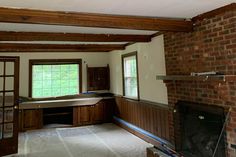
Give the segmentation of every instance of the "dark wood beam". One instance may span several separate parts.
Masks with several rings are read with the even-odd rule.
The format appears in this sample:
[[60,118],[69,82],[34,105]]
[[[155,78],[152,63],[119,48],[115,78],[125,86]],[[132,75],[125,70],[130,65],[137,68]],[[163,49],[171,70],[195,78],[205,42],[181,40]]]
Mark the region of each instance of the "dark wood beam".
[[[164,34],[164,32],[159,32],[155,33],[151,35],[150,36],[151,40],[153,38]],[[128,42],[130,43],[126,43],[125,46],[125,47],[135,44],[135,42]]]
[[236,3],[232,3],[232,4],[227,5],[213,10],[199,15],[192,18],[193,23],[194,22],[202,20],[208,18],[210,18],[219,14],[221,14],[227,11],[236,11]]
[[149,37],[153,38],[164,34],[164,32],[159,31],[159,32],[153,34]]
[[163,18],[145,17],[135,16],[115,15],[87,13],[73,12],[46,11],[36,10],[22,9],[4,8],[0,8],[0,22],[20,23],[35,24],[58,25],[72,26],[93,27],[107,28],[130,29],[141,30],[164,31],[181,31],[185,32],[192,31],[193,25],[191,21],[178,20]]
[[109,34],[91,34],[71,33],[56,33],[36,32],[8,32],[0,31],[0,41],[69,41],[88,42],[147,42],[151,41],[151,36],[149,35],[129,35]]
[[18,52],[108,52],[114,50],[123,50],[125,47],[125,45],[121,44],[78,44],[74,45],[70,44],[30,44],[9,43],[0,43],[0,52],[13,52],[11,53]]

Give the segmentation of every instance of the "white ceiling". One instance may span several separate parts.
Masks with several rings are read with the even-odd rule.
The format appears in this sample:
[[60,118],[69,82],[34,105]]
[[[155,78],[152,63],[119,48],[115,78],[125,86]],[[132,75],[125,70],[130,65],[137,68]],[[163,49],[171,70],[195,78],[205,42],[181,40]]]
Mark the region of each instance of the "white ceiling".
[[117,29],[99,28],[84,27],[68,26],[49,25],[31,24],[27,24],[9,23],[0,23],[0,31],[9,31],[28,32],[53,32],[72,33],[82,33],[101,34],[135,34],[146,35],[150,35],[155,33],[155,31],[149,31],[135,30],[121,29]]
[[[98,13],[126,15],[148,16],[155,17],[183,18],[191,18],[200,14],[226,5],[235,2],[235,0],[0,0],[0,7],[19,8],[36,9],[43,10],[64,11],[68,12],[69,11],[79,12]],[[153,31],[131,30],[120,29],[98,28],[79,27],[71,26],[40,25],[36,24],[26,24],[0,23],[0,31],[36,32],[53,32],[76,33],[82,33],[105,34],[143,34],[150,35],[156,33]]]
[[[202,13],[206,12],[231,3],[235,2],[235,0],[0,0],[0,7],[20,8],[35,9],[43,10],[64,11],[86,12],[93,13],[120,14],[118,15],[131,15],[146,16],[159,17],[182,18],[191,18]],[[81,33],[108,34],[144,34],[148,35],[156,33],[152,31],[126,30],[122,29],[91,28],[68,26],[36,25],[38,24],[14,24],[0,23],[0,31],[16,31],[49,32]]]
[[97,13],[115,14],[124,15],[132,15],[147,16],[164,17],[187,18],[191,18],[197,15],[217,8],[231,3],[235,2],[235,0],[0,0],[0,7],[10,7],[25,8],[45,10],[64,11],[86,12]]

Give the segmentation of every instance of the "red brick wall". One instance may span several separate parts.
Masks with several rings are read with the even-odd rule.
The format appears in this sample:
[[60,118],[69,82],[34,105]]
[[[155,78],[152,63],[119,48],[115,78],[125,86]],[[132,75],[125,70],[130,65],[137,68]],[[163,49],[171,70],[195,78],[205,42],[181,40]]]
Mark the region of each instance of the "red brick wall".
[[[165,54],[167,75],[188,75],[192,72],[218,71],[228,75],[236,75],[236,11],[228,11],[210,18],[195,22],[194,32],[185,33],[179,32],[165,33],[164,36]],[[181,100],[213,105],[222,106],[227,108],[231,106],[232,110],[229,122],[226,129],[229,157],[236,157],[236,147],[235,149],[236,141],[236,82],[227,82],[219,81],[215,82],[207,81],[168,81],[166,83],[168,91],[168,99],[170,107],[173,108],[177,101]],[[174,135],[173,116],[170,115],[171,126],[169,127],[173,142],[175,140]]]
[[236,11],[229,11],[227,12],[216,16],[210,19],[199,21],[195,23],[194,32],[186,33],[167,33],[164,35],[165,47],[165,52],[167,71],[167,75],[182,74],[189,74],[192,72],[215,71],[220,71],[226,74],[236,74]]

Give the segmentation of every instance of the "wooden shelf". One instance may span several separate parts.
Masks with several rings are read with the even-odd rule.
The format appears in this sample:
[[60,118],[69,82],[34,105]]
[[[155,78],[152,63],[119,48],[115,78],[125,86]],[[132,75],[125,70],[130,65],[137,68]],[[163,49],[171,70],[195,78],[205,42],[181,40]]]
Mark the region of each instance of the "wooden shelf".
[[236,81],[236,75],[203,75],[199,76],[183,75],[157,75],[156,78],[158,80],[171,81],[180,80],[185,81],[183,80],[190,81],[216,81],[231,82]]
[[73,114],[69,112],[65,112],[63,113],[52,113],[42,115],[44,116],[53,116],[66,115]]

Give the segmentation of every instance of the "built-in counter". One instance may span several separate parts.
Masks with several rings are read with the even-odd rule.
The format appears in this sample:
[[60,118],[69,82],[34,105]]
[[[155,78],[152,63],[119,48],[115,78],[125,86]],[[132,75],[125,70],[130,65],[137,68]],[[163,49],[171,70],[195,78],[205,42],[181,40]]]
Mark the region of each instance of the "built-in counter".
[[57,124],[68,124],[76,126],[101,123],[106,122],[111,122],[113,114],[114,106],[115,102],[113,97],[109,96],[105,97],[92,96],[90,97],[83,97],[71,98],[65,97],[68,99],[48,98],[50,99],[31,100],[25,101],[19,104],[19,130],[24,131],[34,129],[40,129],[46,124],[56,123]]
[[103,99],[111,99],[113,98],[113,94],[109,93],[98,93],[92,92],[90,93],[74,95],[61,96],[57,97],[41,98],[34,98],[24,97],[20,97],[20,100],[19,109],[31,109],[48,108],[63,107],[80,106],[91,105],[95,104]]
[[112,99],[112,97],[92,97],[88,98],[82,98],[70,99],[52,100],[31,101],[23,102],[19,104],[19,109],[31,109],[48,108],[67,107],[78,106],[92,105],[97,103],[103,99]]

